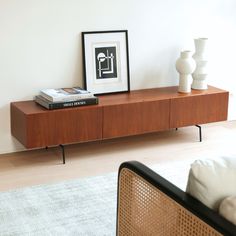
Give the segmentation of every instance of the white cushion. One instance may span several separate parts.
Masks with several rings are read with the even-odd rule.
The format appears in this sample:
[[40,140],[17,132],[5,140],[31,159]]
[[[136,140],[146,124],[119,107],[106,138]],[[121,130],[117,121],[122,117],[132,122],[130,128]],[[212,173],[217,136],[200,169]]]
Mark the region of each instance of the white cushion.
[[209,207],[215,210],[218,210],[219,205],[222,200],[228,196],[236,195],[236,157],[224,157],[218,158],[214,160],[198,160],[193,163],[189,172],[189,174],[186,192],[187,192],[191,195],[199,200],[204,204]]
[[221,203],[219,207],[219,214],[221,215],[234,224],[236,224],[236,196],[229,196],[231,197],[226,197]]

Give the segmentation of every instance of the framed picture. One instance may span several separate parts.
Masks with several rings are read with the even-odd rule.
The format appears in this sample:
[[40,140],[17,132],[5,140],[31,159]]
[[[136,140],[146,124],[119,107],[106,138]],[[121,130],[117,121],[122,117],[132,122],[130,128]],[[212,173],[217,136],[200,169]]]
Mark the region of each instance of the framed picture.
[[130,91],[129,65],[128,42],[128,30],[120,30],[118,31],[106,31],[86,32],[82,32],[83,61],[84,67],[84,79],[85,89],[97,95],[101,94],[122,92],[126,92]]

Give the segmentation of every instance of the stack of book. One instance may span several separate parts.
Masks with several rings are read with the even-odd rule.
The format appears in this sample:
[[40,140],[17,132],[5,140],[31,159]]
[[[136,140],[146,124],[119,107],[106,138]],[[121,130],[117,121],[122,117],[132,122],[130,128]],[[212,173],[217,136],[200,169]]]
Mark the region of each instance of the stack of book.
[[35,102],[48,109],[57,109],[64,108],[81,106],[88,105],[93,105],[98,104],[98,97],[94,96],[91,92],[85,90],[79,87],[73,87],[71,88],[47,89],[45,89],[41,90],[39,95],[35,96]]

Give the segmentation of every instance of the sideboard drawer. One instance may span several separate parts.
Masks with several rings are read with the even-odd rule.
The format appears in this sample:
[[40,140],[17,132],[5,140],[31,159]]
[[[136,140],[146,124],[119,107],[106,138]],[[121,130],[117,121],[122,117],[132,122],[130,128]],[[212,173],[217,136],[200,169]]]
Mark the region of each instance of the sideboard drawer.
[[103,107],[103,138],[121,137],[124,136],[133,135],[164,130],[169,129],[169,99],[164,100],[154,101],[148,101],[129,104],[123,104]]
[[223,93],[211,94],[199,95],[179,98],[171,99],[170,118],[170,127],[173,128],[186,126],[213,122],[227,120],[228,102],[228,92],[221,92]]
[[[11,104],[11,126],[12,134],[27,148],[34,148],[79,142],[83,142],[97,140],[102,138],[102,108],[95,106],[80,107],[52,110],[43,109],[38,112],[28,112],[27,107],[36,107],[37,105],[31,102],[25,102],[23,103],[17,102]],[[24,112],[21,108],[24,104]]]

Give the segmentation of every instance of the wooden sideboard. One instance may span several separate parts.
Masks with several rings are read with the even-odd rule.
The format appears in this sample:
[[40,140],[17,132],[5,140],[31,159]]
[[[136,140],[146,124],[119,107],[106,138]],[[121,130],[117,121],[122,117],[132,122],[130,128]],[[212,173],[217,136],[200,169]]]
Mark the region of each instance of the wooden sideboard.
[[150,89],[132,91],[129,93],[124,93],[99,96],[99,104],[95,105],[80,107],[67,108],[55,110],[48,110],[38,105],[33,101],[11,102],[11,134],[27,148],[40,148],[50,146],[107,139],[147,133],[194,125],[226,120],[228,108],[228,92],[211,86],[206,90],[194,90],[190,93],[184,94],[177,92],[178,87],[169,87]]

